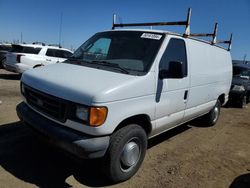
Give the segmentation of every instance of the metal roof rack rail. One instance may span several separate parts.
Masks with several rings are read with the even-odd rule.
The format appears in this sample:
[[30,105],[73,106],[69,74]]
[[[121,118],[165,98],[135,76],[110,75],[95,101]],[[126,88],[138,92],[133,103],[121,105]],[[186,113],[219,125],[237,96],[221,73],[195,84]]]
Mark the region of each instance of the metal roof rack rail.
[[45,43],[36,41],[36,42],[31,43],[34,44],[39,44],[43,46],[45,46]]
[[145,26],[162,26],[166,25],[171,26],[182,26],[180,25],[186,26],[184,34],[184,36],[189,36],[190,34],[190,26],[191,12],[191,8],[188,9],[187,19],[184,21],[168,22],[157,22],[141,23],[124,23],[126,24],[120,23],[121,24],[116,23],[116,16],[117,15],[113,14],[113,19],[112,30],[113,30],[117,27],[122,27]]
[[224,41],[220,40],[222,41],[218,41],[215,43],[221,43],[228,44],[228,46],[227,50],[230,51],[232,46],[232,41],[233,35],[231,32],[230,39],[228,41]]
[[212,43],[212,45],[218,43],[216,42],[218,27],[218,23],[215,23],[214,32],[212,33],[201,33],[197,34],[193,33],[195,34],[191,34],[188,36],[195,37],[212,37],[211,45]]
[[229,40],[227,41],[217,41],[218,23],[215,23],[215,25],[213,33],[197,33],[191,34],[190,31],[190,27],[191,13],[192,11],[190,7],[188,10],[187,17],[188,18],[184,21],[168,22],[154,22],[136,23],[116,23],[116,14],[113,14],[113,18],[112,29],[113,30],[118,27],[124,27],[143,26],[185,26],[185,31],[183,35],[183,37],[187,37],[185,38],[192,37],[212,37],[211,44],[212,45],[219,44],[217,43],[222,43],[229,44],[227,50],[229,51],[231,50],[232,38],[232,33]]

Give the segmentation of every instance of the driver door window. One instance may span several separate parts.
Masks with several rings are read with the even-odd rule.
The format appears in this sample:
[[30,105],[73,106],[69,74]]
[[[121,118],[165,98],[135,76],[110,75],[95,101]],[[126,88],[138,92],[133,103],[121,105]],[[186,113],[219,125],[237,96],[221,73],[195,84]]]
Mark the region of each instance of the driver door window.
[[182,68],[185,76],[187,76],[187,61],[186,52],[186,48],[184,40],[175,38],[171,38],[167,47],[164,53],[160,63],[160,70],[164,69],[167,70],[168,70],[169,62],[171,61],[175,61],[182,62]]

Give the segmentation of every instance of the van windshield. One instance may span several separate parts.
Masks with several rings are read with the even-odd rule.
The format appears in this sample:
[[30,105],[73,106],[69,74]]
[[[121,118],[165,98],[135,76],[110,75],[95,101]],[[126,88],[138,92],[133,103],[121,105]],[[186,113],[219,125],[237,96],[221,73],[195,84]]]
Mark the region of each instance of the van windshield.
[[128,31],[111,31],[107,32],[97,33],[76,50],[72,57],[64,63],[69,63],[81,65],[85,66],[89,66],[107,70],[130,74],[142,75],[148,72],[152,64],[164,38],[163,34],[150,32]]

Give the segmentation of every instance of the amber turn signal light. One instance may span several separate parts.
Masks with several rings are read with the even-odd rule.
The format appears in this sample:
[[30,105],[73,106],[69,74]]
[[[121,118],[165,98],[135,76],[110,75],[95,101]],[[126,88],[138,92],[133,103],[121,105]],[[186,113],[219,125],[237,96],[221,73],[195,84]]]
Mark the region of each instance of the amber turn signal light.
[[91,107],[90,109],[89,122],[90,126],[96,127],[101,125],[105,122],[107,115],[108,111],[106,107]]

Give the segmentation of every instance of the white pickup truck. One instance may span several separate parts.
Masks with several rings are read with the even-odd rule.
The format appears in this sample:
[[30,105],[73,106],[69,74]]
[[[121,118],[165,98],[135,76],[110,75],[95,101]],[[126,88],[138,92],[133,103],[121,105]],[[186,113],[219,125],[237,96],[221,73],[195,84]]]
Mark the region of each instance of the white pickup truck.
[[133,176],[139,168],[144,158],[147,148],[148,139],[198,117],[204,118],[209,126],[216,123],[218,119],[221,105],[227,103],[232,76],[232,63],[229,51],[210,43],[193,38],[164,31],[154,30],[116,30],[101,32],[96,34],[79,47],[71,58],[64,62],[27,71],[22,75],[21,84],[21,91],[24,101],[17,106],[17,113],[20,119],[58,145],[68,151],[84,158],[104,158],[105,174],[114,181],[123,181]]

